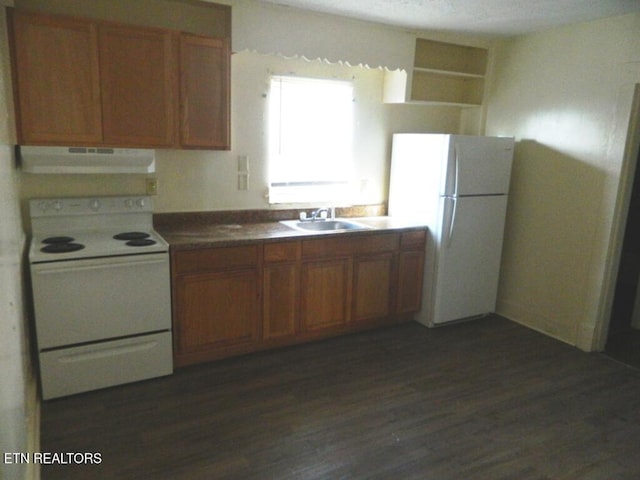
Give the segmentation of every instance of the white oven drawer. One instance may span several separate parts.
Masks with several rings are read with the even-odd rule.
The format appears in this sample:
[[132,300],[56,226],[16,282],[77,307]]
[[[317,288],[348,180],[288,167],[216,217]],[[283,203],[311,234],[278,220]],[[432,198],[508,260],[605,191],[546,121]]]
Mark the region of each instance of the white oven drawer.
[[172,344],[170,331],[130,338],[44,352],[40,353],[40,369],[43,400],[49,399],[102,388],[171,374],[173,370],[172,357]]
[[39,350],[128,336],[143,333],[171,329],[171,314],[169,257],[167,253],[150,254],[32,264],[31,268],[37,337]]

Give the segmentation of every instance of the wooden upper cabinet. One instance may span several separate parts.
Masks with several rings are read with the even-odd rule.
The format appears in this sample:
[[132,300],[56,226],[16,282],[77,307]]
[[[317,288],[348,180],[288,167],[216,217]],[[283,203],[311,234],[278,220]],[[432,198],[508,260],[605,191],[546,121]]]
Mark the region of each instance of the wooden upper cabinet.
[[227,38],[211,38],[182,33],[180,37],[180,124],[181,146],[195,148],[230,149],[230,46]]
[[12,51],[15,83],[18,141],[24,144],[43,144],[96,143],[102,141],[101,108],[97,38],[97,28],[95,23],[21,12],[9,9],[10,24],[13,31]]
[[99,30],[100,71],[103,106],[103,133],[105,143],[113,144],[167,147],[175,144],[175,102],[176,96],[174,74],[175,68],[174,37],[171,31],[111,25],[100,25]]
[[[208,149],[230,149],[230,38],[211,38],[164,29],[125,25],[117,23],[26,12],[9,8],[18,140],[22,144],[83,145],[126,147],[178,147]],[[225,24],[230,22],[230,8],[219,10]]]

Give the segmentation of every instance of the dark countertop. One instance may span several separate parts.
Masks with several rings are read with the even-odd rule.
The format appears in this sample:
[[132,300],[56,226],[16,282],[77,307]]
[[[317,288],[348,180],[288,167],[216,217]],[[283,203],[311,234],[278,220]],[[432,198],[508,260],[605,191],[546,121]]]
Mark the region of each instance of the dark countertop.
[[369,226],[371,229],[343,231],[303,231],[295,230],[277,221],[257,223],[240,223],[206,224],[197,222],[172,226],[166,225],[156,226],[156,229],[170,245],[173,250],[183,250],[225,246],[253,243],[257,241],[280,241],[286,239],[295,239],[316,238],[329,235],[334,236],[351,235],[368,235],[388,231],[399,231],[426,230],[426,225],[418,223],[413,223],[385,216],[377,217],[361,217],[345,219]]

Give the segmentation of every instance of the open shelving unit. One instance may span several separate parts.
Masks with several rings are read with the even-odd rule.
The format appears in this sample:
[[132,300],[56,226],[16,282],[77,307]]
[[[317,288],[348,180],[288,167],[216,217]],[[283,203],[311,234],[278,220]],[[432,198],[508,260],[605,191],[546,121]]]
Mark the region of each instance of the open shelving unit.
[[469,107],[479,106],[483,103],[484,85],[488,56],[488,49],[417,38],[413,66],[411,72],[388,72],[385,81],[385,102],[394,103],[415,103]]

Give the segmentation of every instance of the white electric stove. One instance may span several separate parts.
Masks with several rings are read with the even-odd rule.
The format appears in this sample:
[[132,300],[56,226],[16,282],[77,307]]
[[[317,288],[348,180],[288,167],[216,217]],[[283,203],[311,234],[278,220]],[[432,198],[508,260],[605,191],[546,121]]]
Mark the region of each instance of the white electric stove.
[[149,196],[109,197],[37,199],[29,201],[32,235],[29,257],[43,399],[47,399],[164,375],[172,373],[171,304],[168,243],[153,229],[153,203]]

